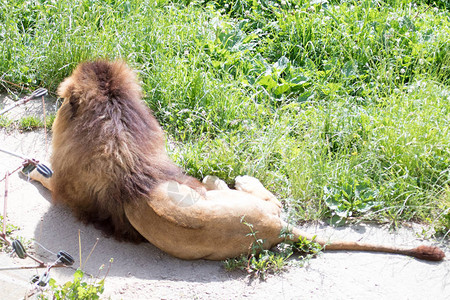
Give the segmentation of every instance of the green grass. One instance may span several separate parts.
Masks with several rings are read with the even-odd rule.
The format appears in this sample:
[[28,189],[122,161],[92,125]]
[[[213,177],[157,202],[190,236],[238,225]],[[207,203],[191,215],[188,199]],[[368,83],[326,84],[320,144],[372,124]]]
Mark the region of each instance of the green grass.
[[19,127],[20,128],[25,131],[29,131],[35,129],[36,129],[42,126],[42,121],[38,118],[34,116],[27,116],[29,117],[24,117],[22,118],[18,121]]
[[[44,124],[43,120],[39,117],[35,116],[24,116],[17,120],[13,120],[8,118],[9,117],[0,116],[0,128],[11,129],[17,129],[25,131],[31,131],[40,128],[44,128]],[[45,126],[50,130],[56,116],[57,115],[53,114],[46,117],[46,121]]]
[[13,122],[13,121],[7,118],[8,117],[0,116],[0,128],[5,128],[10,127]]
[[326,219],[336,223],[357,219],[396,223],[403,221],[427,222],[443,233],[450,231],[450,151],[449,116],[450,104],[450,12],[449,1],[414,1],[394,0],[330,1],[324,4],[301,0],[274,1],[270,0],[160,1],[12,1],[0,0],[0,50],[3,55],[0,65],[0,77],[32,87],[43,86],[54,91],[61,80],[81,61],[99,57],[122,58],[138,71],[145,93],[145,99],[176,146],[170,149],[171,156],[193,176],[218,175],[231,184],[235,176],[245,174],[256,176],[283,201],[293,220]]

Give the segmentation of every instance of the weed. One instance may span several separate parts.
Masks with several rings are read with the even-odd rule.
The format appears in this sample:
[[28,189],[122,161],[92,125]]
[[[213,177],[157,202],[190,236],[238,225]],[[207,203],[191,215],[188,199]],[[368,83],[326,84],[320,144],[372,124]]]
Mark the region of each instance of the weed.
[[[235,258],[231,258],[224,261],[224,266],[227,271],[239,270],[244,271],[261,280],[264,280],[268,274],[274,274],[282,272],[287,267],[289,263],[288,259],[296,252],[304,255],[296,260],[304,263],[319,253],[322,249],[318,244],[313,241],[309,241],[304,238],[300,238],[299,241],[294,243],[287,240],[283,243],[276,246],[276,249],[268,250],[264,248],[264,241],[257,238],[257,233],[253,229],[253,225],[248,223],[242,218],[241,222],[248,227],[250,231],[248,235],[252,237],[254,241],[249,255],[242,254],[241,256]],[[280,233],[280,236],[285,238],[290,234],[288,229]]]
[[344,176],[345,179],[350,181],[340,183],[339,186],[326,187],[324,188],[325,202],[330,210],[330,223],[334,225],[341,225],[345,223],[346,219],[357,213],[362,214],[379,205],[375,200],[377,197],[379,192],[376,187],[368,181],[359,182],[357,179],[350,179]]
[[[86,265],[87,261],[97,245],[98,239],[97,240],[83,264],[81,258],[81,239],[80,232],[79,230],[80,262],[80,267],[74,272],[72,281],[69,281],[62,284],[58,284],[55,279],[50,277],[49,268],[47,270],[38,280],[35,276],[36,281],[32,280],[35,284],[33,288],[29,293],[31,295],[35,295],[39,299],[99,299],[104,290],[104,283],[113,262],[113,258],[110,259],[108,267],[103,278],[99,279],[100,272],[104,269],[104,265],[101,266],[96,277],[89,275],[89,278],[85,278],[85,272],[81,269],[82,265]],[[60,251],[57,256],[60,262],[73,264],[75,260],[66,251]],[[41,284],[43,276],[47,276],[47,280],[42,283]]]
[[[37,117],[33,116],[26,116],[28,117],[23,117],[16,121],[10,119],[6,117],[0,117],[0,128],[4,128],[8,129],[12,127],[13,128],[17,128],[24,131],[29,131],[44,127],[44,122]],[[46,117],[45,125],[48,129],[52,129],[51,128],[56,116],[57,115],[53,114]]]
[[0,116],[0,128],[8,128],[13,122],[12,120],[4,116]]
[[54,121],[56,117],[56,114],[50,114],[52,115],[48,115],[46,118],[45,124],[48,129],[51,129]]
[[[19,230],[20,228],[14,225],[9,223],[8,221],[6,224],[6,230],[5,234],[8,235],[9,235],[14,231]],[[3,216],[0,216],[0,223],[3,224]]]
[[73,281],[69,281],[59,286],[54,279],[50,279],[49,283],[51,294],[51,298],[44,295],[41,295],[40,299],[55,299],[59,300],[66,299],[99,299],[104,290],[104,279],[98,281],[91,279],[92,282],[88,282],[83,279],[85,274],[81,269],[77,269],[73,275]]
[[[19,230],[20,228],[8,222],[6,222],[5,230],[4,235],[5,233],[5,237],[9,237],[13,232]],[[0,251],[5,251],[3,250],[7,249],[7,244],[2,240],[4,239],[0,239]],[[0,216],[0,224],[3,224],[3,216]]]
[[20,129],[25,131],[29,131],[37,128],[42,127],[42,122],[39,118],[32,116],[27,116],[29,117],[24,117],[19,120],[18,123]]

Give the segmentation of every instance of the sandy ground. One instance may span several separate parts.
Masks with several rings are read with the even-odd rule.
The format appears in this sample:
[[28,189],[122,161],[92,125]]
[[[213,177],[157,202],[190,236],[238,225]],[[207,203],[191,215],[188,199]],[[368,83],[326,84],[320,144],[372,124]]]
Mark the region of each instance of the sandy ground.
[[[9,196],[7,204],[8,222],[20,227],[15,234],[40,244],[52,252],[65,250],[77,259],[73,268],[53,269],[50,275],[60,283],[70,280],[74,271],[80,264],[80,251],[85,272],[97,276],[100,266],[114,260],[106,280],[104,298],[116,299],[317,299],[450,299],[450,263],[449,258],[440,263],[420,261],[412,258],[396,255],[367,253],[333,252],[323,253],[302,267],[295,258],[291,260],[292,265],[283,273],[269,276],[266,281],[251,278],[242,272],[227,272],[221,262],[203,261],[185,261],[174,258],[162,252],[150,244],[133,245],[106,238],[92,226],[85,226],[74,219],[66,208],[51,205],[51,195],[40,184],[29,182],[15,172],[9,179]],[[319,224],[310,224],[305,230],[327,237],[382,243],[394,243],[398,245],[440,244],[450,258],[450,249],[448,241],[421,241],[423,227],[412,225],[394,232],[380,226],[364,225],[335,229]],[[0,130],[0,147],[19,152],[41,160],[46,158],[45,136],[42,130],[27,133]],[[42,274],[41,270],[18,270],[0,271],[0,299],[20,299],[32,288],[28,281],[33,274]],[[0,153],[0,180],[9,171],[16,169],[22,160]],[[0,252],[0,267],[34,264],[30,259],[21,260],[16,256]],[[56,257],[33,242],[30,250],[44,261],[53,262]],[[3,214],[4,182],[0,182],[0,210]],[[89,260],[85,262],[97,239],[97,244]],[[81,234],[81,250],[79,246],[78,234],[79,230]],[[37,113],[31,109],[26,113]],[[105,274],[102,270],[100,278]]]

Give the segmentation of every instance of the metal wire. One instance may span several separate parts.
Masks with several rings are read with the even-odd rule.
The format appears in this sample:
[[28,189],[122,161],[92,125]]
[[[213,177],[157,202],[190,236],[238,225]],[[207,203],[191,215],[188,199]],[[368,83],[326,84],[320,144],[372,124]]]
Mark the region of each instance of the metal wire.
[[50,253],[54,255],[58,255],[57,254],[46,248],[41,244],[39,242],[35,241],[33,242],[35,243],[43,249]]

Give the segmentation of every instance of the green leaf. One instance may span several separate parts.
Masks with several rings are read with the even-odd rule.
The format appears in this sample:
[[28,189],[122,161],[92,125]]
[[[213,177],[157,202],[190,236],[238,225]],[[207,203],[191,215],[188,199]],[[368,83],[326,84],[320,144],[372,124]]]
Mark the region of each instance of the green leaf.
[[284,70],[287,66],[288,68],[289,63],[289,59],[284,56],[283,56],[272,66],[275,68],[279,70]]
[[272,77],[273,76],[269,74],[261,77],[260,78],[257,82],[259,84],[265,87],[269,90],[271,90],[277,86],[277,81],[276,83]]
[[339,227],[345,225],[346,221],[346,219],[336,215],[332,215],[330,218],[328,218],[325,220],[329,225]]
[[274,91],[273,92],[274,94],[278,96],[281,95],[290,90],[290,85],[287,83],[283,83],[285,84],[278,84]]
[[351,61],[347,61],[344,65],[342,69],[342,72],[346,77],[353,78],[357,77],[358,73],[357,72],[357,65],[355,64]]
[[299,85],[301,86],[309,82],[309,78],[307,76],[301,75],[299,75],[289,80],[289,82],[295,84],[295,85]]
[[80,269],[77,269],[73,276],[75,280],[76,281],[80,281],[83,276],[84,276],[84,272]]

